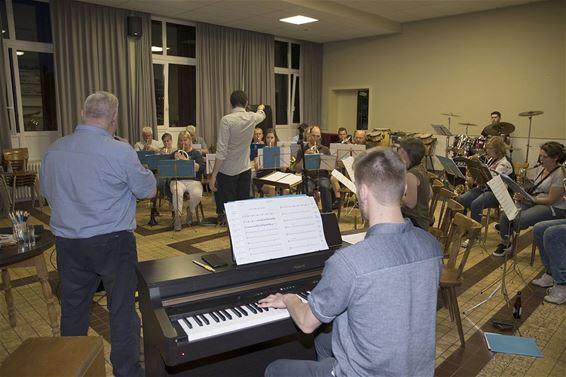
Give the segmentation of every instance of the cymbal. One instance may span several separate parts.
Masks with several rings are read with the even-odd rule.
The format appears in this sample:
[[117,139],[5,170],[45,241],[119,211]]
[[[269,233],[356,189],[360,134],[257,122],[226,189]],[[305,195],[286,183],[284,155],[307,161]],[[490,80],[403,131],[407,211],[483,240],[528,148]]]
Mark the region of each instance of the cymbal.
[[484,132],[488,135],[492,136],[507,135],[511,134],[515,129],[515,127],[513,124],[505,122],[499,122],[501,123],[494,124],[490,124],[484,128]]
[[469,123],[461,122],[457,123],[460,125],[469,126],[477,126],[477,124]]
[[529,117],[536,116],[540,115],[544,113],[544,111],[527,111],[517,114],[520,116],[525,117]]
[[441,113],[441,115],[452,117],[460,117],[460,115],[454,114],[450,112],[451,113]]

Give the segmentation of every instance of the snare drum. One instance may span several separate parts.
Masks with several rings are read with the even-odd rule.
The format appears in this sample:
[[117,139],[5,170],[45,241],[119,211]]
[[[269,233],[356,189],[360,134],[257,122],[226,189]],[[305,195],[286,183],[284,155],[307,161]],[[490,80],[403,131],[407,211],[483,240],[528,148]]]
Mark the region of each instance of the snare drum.
[[386,128],[374,128],[371,132],[367,134],[367,139],[368,143],[372,146],[382,146],[389,147],[391,143],[391,130]]
[[484,154],[485,152],[484,148],[487,141],[487,138],[484,136],[480,136],[476,138],[474,142],[474,153],[477,154]]

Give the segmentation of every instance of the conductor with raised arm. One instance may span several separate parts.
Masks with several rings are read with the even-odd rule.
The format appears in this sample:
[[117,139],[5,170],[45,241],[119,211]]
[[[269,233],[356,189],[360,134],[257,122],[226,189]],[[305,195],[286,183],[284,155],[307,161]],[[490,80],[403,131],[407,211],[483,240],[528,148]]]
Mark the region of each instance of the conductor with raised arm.
[[312,333],[323,323],[333,323],[331,333],[321,332],[315,339],[318,360],[278,360],[270,364],[264,374],[269,376],[433,376],[435,365],[435,331],[437,292],[441,267],[441,252],[439,244],[433,236],[404,219],[401,212],[401,199],[405,190],[405,165],[397,153],[390,149],[378,147],[370,150],[355,162],[355,176],[359,205],[365,219],[369,220],[370,226],[363,241],[338,251],[326,262],[321,279],[305,303],[294,294],[273,294],[259,301],[261,307],[286,308],[296,325],[305,333]]
[[154,197],[156,190],[156,182],[152,173],[141,165],[135,152],[129,144],[113,139],[117,126],[118,100],[113,94],[106,92],[96,92],[87,97],[82,112],[82,124],[78,125],[73,133],[58,140],[51,145],[43,158],[41,169],[41,192],[47,199],[52,210],[50,224],[52,231],[56,237],[57,263],[61,287],[61,336],[86,336],[89,328],[89,313],[94,294],[102,279],[107,295],[110,315],[111,347],[110,359],[113,367],[113,374],[118,377],[142,376],[142,370],[139,365],[139,338],[140,322],[135,309],[136,273],[137,257],[136,242],[133,232],[136,227],[135,215],[137,199]]
[[221,217],[224,213],[224,204],[231,201],[246,199],[250,198],[251,177],[250,154],[250,142],[254,133],[255,126],[265,120],[264,105],[259,105],[256,112],[247,112],[245,109],[248,103],[247,95],[241,89],[231,93],[230,100],[232,108],[231,113],[224,116],[221,120],[218,132],[215,164],[209,180],[209,185],[213,191],[216,191],[219,197],[217,201],[217,212]]

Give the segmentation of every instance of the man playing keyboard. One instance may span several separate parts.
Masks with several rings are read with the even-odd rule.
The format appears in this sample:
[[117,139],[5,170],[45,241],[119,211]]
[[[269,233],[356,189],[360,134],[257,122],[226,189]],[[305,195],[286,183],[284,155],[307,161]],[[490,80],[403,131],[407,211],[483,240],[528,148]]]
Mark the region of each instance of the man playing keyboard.
[[355,162],[355,176],[360,209],[370,225],[364,241],[338,251],[327,261],[320,281],[306,301],[295,294],[275,294],[260,300],[257,305],[264,308],[286,308],[297,326],[306,333],[312,333],[323,323],[332,323],[332,331],[328,333],[321,332],[315,339],[318,360],[278,360],[270,364],[265,371],[265,376],[433,376],[435,364],[435,328],[437,292],[441,267],[441,249],[435,238],[427,232],[413,226],[410,220],[404,219],[401,213],[401,199],[405,191],[405,166],[397,153],[390,149],[373,148]]

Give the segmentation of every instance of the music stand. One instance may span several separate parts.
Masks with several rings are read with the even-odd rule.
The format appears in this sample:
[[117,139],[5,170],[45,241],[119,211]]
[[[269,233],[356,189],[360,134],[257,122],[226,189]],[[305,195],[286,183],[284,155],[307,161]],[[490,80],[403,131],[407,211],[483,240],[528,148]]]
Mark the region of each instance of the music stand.
[[336,161],[336,156],[319,154],[305,154],[304,164],[305,170],[316,171],[324,170],[331,171],[335,169]]
[[463,179],[465,179],[465,177],[453,160],[447,157],[436,155],[436,156],[440,162],[444,169],[445,173],[450,174],[456,177]]
[[[155,174],[158,169],[158,162],[166,159],[170,159],[170,155],[164,155],[153,152],[143,151],[145,152],[138,152],[138,158],[140,157],[140,153],[145,153],[142,158],[144,159],[146,168],[150,170]],[[158,224],[156,218],[159,214],[157,208],[157,194],[152,200],[152,206],[150,212],[150,219],[147,225],[153,226]]]
[[[179,179],[192,179],[196,177],[195,168],[195,160],[174,160],[168,159],[166,160],[162,160],[158,162],[158,169],[159,179],[175,179],[176,185],[177,185]],[[178,208],[179,217],[183,208]],[[177,194],[177,189],[175,194]]]
[[[431,124],[431,125],[435,132],[439,135],[446,136],[446,143],[445,154],[446,158],[448,155],[449,145],[449,140],[452,135],[453,137],[453,135],[448,127],[447,129],[444,125],[440,124]],[[450,122],[450,116],[449,119],[449,124]]]
[[489,168],[485,165],[478,161],[466,158],[461,158],[466,164],[467,170],[475,181],[477,185],[486,185],[492,178]]
[[366,150],[366,146],[364,145],[351,144],[335,143],[330,143],[330,155],[336,156],[337,160],[341,160],[350,156],[352,156],[355,158],[364,151]]
[[257,151],[260,149],[265,147],[265,144],[257,143],[254,143],[250,144],[250,161],[253,161],[257,155]]
[[152,156],[156,154],[156,152],[154,151],[136,151],[137,155],[140,162],[143,166],[147,166],[148,165],[147,158],[148,160],[148,156]]
[[291,154],[290,147],[265,147],[258,150],[258,170],[270,170],[282,168],[290,168],[290,158]]

